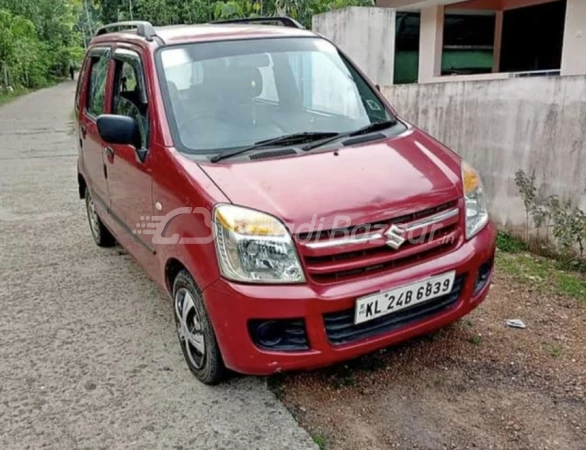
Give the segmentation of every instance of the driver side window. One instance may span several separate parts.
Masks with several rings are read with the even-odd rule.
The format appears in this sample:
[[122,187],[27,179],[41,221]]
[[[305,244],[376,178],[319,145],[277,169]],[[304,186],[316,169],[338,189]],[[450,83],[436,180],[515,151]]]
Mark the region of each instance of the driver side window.
[[148,148],[149,136],[149,128],[148,105],[145,101],[146,97],[144,89],[142,66],[140,58],[138,54],[132,51],[124,49],[118,49],[115,55],[115,71],[113,95],[112,108],[112,113],[125,116],[135,119],[139,126],[143,148]]

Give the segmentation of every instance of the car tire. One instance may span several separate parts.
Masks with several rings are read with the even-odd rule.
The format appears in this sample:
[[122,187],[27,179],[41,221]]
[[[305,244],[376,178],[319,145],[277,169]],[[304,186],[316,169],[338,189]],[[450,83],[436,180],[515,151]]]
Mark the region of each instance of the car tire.
[[98,214],[96,209],[94,200],[89,189],[86,186],[85,195],[85,199],[88,222],[92,236],[96,244],[101,247],[111,247],[115,245],[116,241],[110,231],[105,227]]
[[177,275],[173,284],[173,307],[177,334],[187,365],[194,375],[203,383],[209,385],[214,385],[219,383],[227,377],[228,371],[225,367],[212,325],[206,311],[201,293],[190,274],[183,269]]

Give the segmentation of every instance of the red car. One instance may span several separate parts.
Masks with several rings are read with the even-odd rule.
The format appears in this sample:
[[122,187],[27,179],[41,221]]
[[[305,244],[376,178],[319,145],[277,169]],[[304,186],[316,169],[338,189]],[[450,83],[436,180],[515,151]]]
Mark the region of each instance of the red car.
[[76,98],[76,113],[79,142],[78,177],[80,198],[85,199],[91,232],[98,246],[122,245],[172,297],[180,343],[190,370],[205,384],[221,382],[228,369],[248,374],[266,375],[285,370],[314,368],[346,360],[447,325],[470,312],[486,297],[492,277],[496,230],[488,217],[486,197],[478,173],[443,145],[399,117],[365,75],[334,44],[285,17],[154,29],[148,22],[117,23],[101,28],[91,43],[80,76]]

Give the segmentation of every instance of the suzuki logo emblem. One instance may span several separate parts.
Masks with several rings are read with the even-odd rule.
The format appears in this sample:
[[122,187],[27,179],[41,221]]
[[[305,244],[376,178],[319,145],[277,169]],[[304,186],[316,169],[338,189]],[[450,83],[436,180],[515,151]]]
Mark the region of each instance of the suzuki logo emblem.
[[406,240],[403,236],[404,230],[396,225],[393,224],[384,234],[387,238],[386,246],[389,246],[395,250],[398,250],[399,248]]

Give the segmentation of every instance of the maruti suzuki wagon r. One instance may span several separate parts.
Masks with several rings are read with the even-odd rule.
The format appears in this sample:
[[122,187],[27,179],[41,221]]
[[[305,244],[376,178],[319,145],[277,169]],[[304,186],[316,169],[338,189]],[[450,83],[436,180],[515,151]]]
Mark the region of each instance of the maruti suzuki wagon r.
[[122,245],[172,298],[177,333],[187,364],[199,380],[210,385],[221,381],[229,369],[247,374],[265,375],[286,370],[315,368],[362,355],[449,324],[470,312],[486,297],[492,278],[496,231],[489,218],[485,193],[478,172],[452,151],[399,117],[375,86],[334,44],[288,18],[266,18],[187,26],[155,28],[148,22],[117,23],[101,28],[91,43],[80,75],[76,97],[76,124],[79,141],[78,178],[80,197],[85,200],[91,233],[98,246]]

